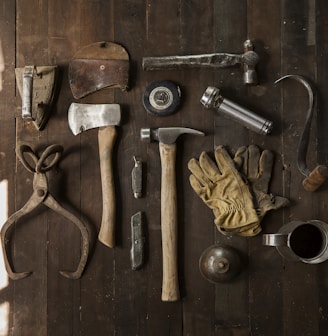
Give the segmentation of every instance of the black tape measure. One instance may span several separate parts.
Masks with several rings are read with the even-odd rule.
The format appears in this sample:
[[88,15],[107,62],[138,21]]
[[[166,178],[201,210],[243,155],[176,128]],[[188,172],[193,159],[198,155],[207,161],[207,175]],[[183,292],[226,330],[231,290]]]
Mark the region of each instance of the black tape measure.
[[164,116],[169,115],[175,112],[180,104],[181,96],[181,92],[179,86],[172,82],[167,80],[162,81],[157,81],[150,84],[146,89],[143,95],[143,105],[148,112],[157,116]]

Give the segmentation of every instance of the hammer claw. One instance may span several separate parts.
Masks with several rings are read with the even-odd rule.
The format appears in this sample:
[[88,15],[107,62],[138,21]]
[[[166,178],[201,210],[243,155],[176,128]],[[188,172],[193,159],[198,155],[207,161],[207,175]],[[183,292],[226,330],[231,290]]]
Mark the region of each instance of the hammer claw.
[[168,128],[148,129],[141,129],[141,139],[144,141],[154,140],[159,142],[159,148],[162,168],[161,187],[161,221],[163,265],[162,300],[163,301],[175,301],[179,300],[180,296],[179,290],[177,248],[178,244],[177,199],[175,167],[176,155],[176,141],[180,134],[204,135],[204,133],[193,129],[181,127],[166,127]]

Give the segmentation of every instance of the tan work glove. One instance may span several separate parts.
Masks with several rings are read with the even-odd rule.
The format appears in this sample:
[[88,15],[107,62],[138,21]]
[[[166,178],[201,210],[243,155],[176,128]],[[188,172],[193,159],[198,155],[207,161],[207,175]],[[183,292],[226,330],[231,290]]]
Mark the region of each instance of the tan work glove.
[[192,174],[190,176],[190,184],[196,193],[208,207],[212,209],[215,217],[215,223],[220,232],[227,234],[238,234],[246,231],[255,226],[259,226],[259,219],[253,204],[252,196],[248,186],[242,178],[236,168],[234,162],[223,147],[219,146],[215,152],[215,157],[217,165],[211,160],[205,152],[201,153],[199,160],[191,159],[188,163],[188,167]]
[[234,158],[235,163],[239,170],[247,179],[250,185],[250,188],[254,196],[254,207],[256,208],[260,222],[269,210],[275,210],[289,205],[290,203],[288,199],[278,196],[274,196],[268,192],[271,176],[274,158],[273,152],[265,150],[261,153],[259,148],[254,145],[247,146],[249,147],[244,146],[237,149]]

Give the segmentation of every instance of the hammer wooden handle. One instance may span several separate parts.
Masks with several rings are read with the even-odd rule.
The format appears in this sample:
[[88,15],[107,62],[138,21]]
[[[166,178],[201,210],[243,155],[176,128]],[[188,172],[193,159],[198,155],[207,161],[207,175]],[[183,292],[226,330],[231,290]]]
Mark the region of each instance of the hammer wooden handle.
[[112,159],[114,145],[117,134],[114,126],[107,126],[109,127],[100,128],[98,132],[98,139],[100,162],[100,167],[102,191],[102,220],[98,240],[108,247],[115,247],[115,232],[116,210],[115,190]]
[[305,190],[311,192],[315,191],[325,182],[328,177],[328,169],[327,167],[322,165],[318,165],[318,166],[314,168],[312,172],[303,181],[303,186]]
[[160,142],[159,146],[162,170],[161,189],[161,229],[162,235],[163,269],[162,296],[162,301],[177,301],[180,297],[179,291],[178,274],[177,249],[177,231],[178,227],[177,218],[177,203],[176,180],[175,170],[176,150],[176,144],[164,144]]

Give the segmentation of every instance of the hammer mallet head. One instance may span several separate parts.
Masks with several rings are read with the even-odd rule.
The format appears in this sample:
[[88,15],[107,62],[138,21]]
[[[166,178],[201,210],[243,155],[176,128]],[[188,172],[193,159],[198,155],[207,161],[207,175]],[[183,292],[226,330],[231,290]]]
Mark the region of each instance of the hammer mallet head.
[[167,127],[163,128],[159,128],[155,129],[147,128],[142,128],[140,132],[141,138],[141,140],[146,142],[157,141],[166,144],[171,144],[175,143],[178,137],[183,134],[188,134],[199,135],[203,136],[206,135],[202,132],[194,129],[182,127]]
[[244,43],[244,53],[242,56],[243,76],[244,84],[249,85],[256,85],[258,82],[256,67],[259,61],[259,55],[254,51],[254,47],[252,41],[247,39]]
[[119,104],[90,104],[72,103],[69,108],[68,113],[68,120],[69,126],[73,134],[76,135],[84,131],[91,129],[100,127],[113,126],[120,125],[121,121],[121,109]]

